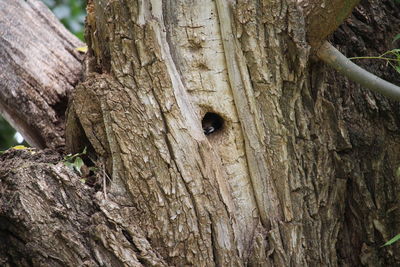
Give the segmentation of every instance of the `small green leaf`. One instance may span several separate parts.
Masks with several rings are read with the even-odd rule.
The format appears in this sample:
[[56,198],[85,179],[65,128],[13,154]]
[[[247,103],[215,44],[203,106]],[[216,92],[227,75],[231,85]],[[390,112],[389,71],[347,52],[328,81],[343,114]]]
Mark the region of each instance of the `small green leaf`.
[[400,72],[400,66],[398,64],[396,67],[395,65],[395,69],[399,74]]
[[398,234],[390,240],[385,243],[385,244],[381,247],[386,246],[390,245],[394,243],[400,239],[400,234]]
[[394,42],[400,39],[400,34],[398,34],[394,37],[393,42]]
[[64,156],[63,160],[64,158],[64,161],[67,161],[71,159],[72,158],[72,154],[66,154],[68,155]]
[[90,172],[91,171],[96,172],[100,169],[98,168],[93,166],[88,168]]
[[73,163],[69,162],[70,161],[66,161],[65,160],[64,165],[68,167],[73,168]]
[[85,155],[87,151],[87,150],[86,146],[83,151],[80,153],[72,154],[65,155],[63,161],[66,166],[71,168],[78,172],[78,173],[82,175],[81,171],[81,167],[85,164],[80,156]]
[[83,160],[79,157],[76,157],[76,158],[73,164],[74,169],[80,174],[81,174],[81,168],[84,164]]

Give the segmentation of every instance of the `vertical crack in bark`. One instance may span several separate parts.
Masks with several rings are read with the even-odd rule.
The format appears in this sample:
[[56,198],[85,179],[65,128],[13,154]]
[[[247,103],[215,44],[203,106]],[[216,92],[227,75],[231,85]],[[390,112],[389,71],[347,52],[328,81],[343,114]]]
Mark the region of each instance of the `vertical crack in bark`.
[[[180,179],[182,182],[189,197],[191,202],[191,206],[193,207],[195,215],[197,220],[200,218],[200,214],[196,200],[194,198],[192,190],[190,190],[189,186],[185,180],[181,171],[177,163],[176,162],[177,158],[174,152],[173,146],[170,141],[168,137],[168,133],[170,132],[169,128],[165,114],[164,114],[159,100],[153,88],[152,87],[152,92],[153,94],[159,109],[160,114],[166,131],[164,135],[164,139],[171,158],[172,160],[172,164],[174,165],[174,169],[178,172]],[[201,239],[205,240],[205,236],[203,232],[201,227],[196,227],[199,232]],[[198,224],[200,224],[200,221],[197,221]],[[162,188],[160,185],[160,189],[162,190]],[[151,76],[149,76],[150,78],[151,80]]]
[[213,224],[210,225],[211,235],[211,239],[212,253],[212,257],[216,266],[222,266],[220,260],[220,258],[218,256],[218,252],[216,248],[217,246],[217,239],[215,235],[216,235]]
[[252,88],[246,66],[243,66],[245,60],[239,45],[235,37],[232,24],[230,8],[225,1],[217,0],[216,2],[227,67],[232,92],[245,139],[245,146],[246,156],[254,194],[255,194],[259,213],[264,226],[270,227],[269,221],[274,224],[282,219],[281,211],[279,205],[276,190],[269,176],[269,171],[261,149],[266,144],[263,144],[265,133],[261,125],[261,121],[256,109],[252,92]]

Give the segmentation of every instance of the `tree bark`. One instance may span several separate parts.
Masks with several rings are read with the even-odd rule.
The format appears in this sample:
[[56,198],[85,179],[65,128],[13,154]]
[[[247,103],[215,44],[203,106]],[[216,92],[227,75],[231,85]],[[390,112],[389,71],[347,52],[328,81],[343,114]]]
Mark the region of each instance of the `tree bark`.
[[82,63],[83,57],[75,48],[83,46],[82,42],[64,28],[58,20],[41,1],[36,0],[28,1],[17,1],[0,1],[0,112],[16,130],[20,132],[30,145],[40,148],[48,148],[63,150],[65,145],[65,112],[67,107],[69,94],[82,77]]
[[[397,209],[399,201],[399,126],[398,102],[391,101],[381,95],[367,90],[345,79],[339,79],[335,72],[328,71],[326,87],[321,93],[334,105],[338,119],[347,131],[351,147],[336,151],[333,157],[336,175],[346,181],[343,200],[343,225],[338,235],[337,252],[339,265],[360,266],[399,265],[399,244],[382,248],[382,244],[399,233],[400,229],[398,223],[400,214]],[[355,9],[351,17],[333,35],[332,40],[341,51],[348,57],[371,55],[380,55],[389,50],[399,46],[399,42],[393,43],[393,38],[398,32],[397,26],[400,22],[400,7],[392,1],[363,1],[359,7]],[[369,60],[365,61],[356,61],[357,64],[390,82],[400,85],[399,74],[388,66],[387,62]],[[316,71],[315,75],[319,75],[320,71]]]
[[[12,244],[10,253],[0,253],[4,264],[39,265],[176,266],[361,266],[399,265],[398,245],[381,248],[382,243],[400,231],[398,226],[399,180],[395,173],[399,160],[398,105],[377,94],[365,91],[338,75],[315,59],[313,49],[333,30],[313,32],[319,1],[309,1],[316,6],[309,9],[293,1],[238,1],[234,3],[223,1],[97,1],[88,1],[87,33],[88,63],[85,81],[75,88],[67,119],[67,146],[73,154],[87,146],[89,153],[85,163],[97,166],[96,186],[91,189],[61,164],[49,166],[42,164],[27,151],[22,152],[23,163],[7,163],[18,153],[11,151],[2,156],[0,218],[5,221],[0,235]],[[347,56],[381,53],[390,48],[400,8],[391,1],[368,0],[361,3],[346,22],[331,38]],[[379,62],[367,66],[384,78],[399,84],[399,79]],[[205,136],[201,121],[206,115],[219,120],[219,127]],[[37,234],[32,237],[25,232],[30,224]],[[338,9],[329,14],[334,17],[344,10]],[[43,168],[45,175],[35,180]],[[28,206],[19,203],[36,203]]]

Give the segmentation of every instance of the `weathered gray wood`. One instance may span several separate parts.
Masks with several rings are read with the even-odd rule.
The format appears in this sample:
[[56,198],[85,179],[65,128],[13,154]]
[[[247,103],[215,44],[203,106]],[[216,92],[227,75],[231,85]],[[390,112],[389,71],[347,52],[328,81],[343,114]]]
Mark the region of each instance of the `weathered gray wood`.
[[13,0],[11,1],[0,1],[0,112],[23,137],[33,146],[43,148],[64,149],[64,136],[65,113],[69,94],[82,77],[82,63],[83,55],[74,49],[84,44],[64,28],[64,27],[40,0]]

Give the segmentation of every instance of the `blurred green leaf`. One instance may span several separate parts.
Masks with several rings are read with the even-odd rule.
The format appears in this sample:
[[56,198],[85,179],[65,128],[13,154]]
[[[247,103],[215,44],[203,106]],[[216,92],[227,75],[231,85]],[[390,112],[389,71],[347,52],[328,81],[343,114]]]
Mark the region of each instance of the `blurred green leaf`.
[[[398,34],[394,37],[393,42],[394,42],[398,40],[399,38],[400,40],[400,34]],[[399,0],[399,1],[400,1],[400,0]]]
[[80,174],[81,174],[81,168],[84,164],[84,163],[81,157],[76,157],[74,162],[73,165],[74,169]]
[[400,66],[399,65],[395,65],[394,67],[397,72],[400,73]]
[[392,244],[399,240],[400,238],[400,234],[397,234],[397,235],[384,244],[383,246],[387,246]]
[[83,151],[81,153],[71,154],[65,155],[63,161],[66,166],[75,170],[80,174],[82,174],[81,172],[81,168],[84,164],[84,162],[81,157],[82,156],[86,155],[87,151],[87,150],[86,146]]

